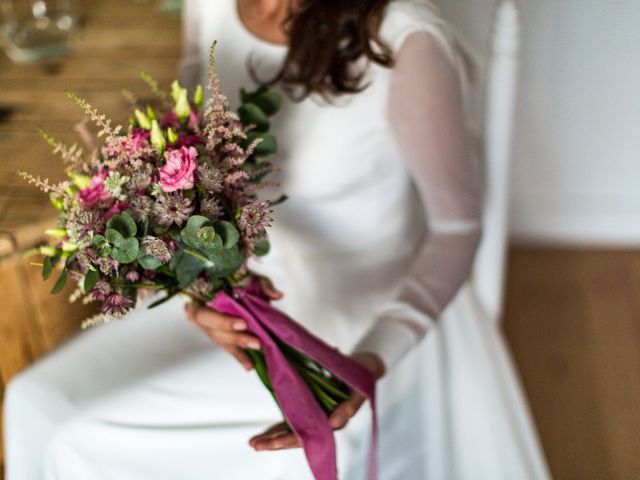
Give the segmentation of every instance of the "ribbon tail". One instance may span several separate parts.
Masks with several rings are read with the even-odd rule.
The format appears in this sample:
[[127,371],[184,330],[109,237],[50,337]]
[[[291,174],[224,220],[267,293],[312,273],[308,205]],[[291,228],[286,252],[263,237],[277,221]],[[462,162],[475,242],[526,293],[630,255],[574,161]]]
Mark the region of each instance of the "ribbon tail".
[[273,309],[256,312],[248,307],[244,294],[234,298],[223,292],[218,292],[214,300],[208,303],[210,307],[223,313],[244,319],[247,323],[248,331],[259,338],[263,346],[263,351],[274,394],[288,423],[301,442],[310,467],[316,480],[337,480],[336,448],[333,432],[329,425],[325,414],[299,375],[289,363],[271,335],[265,327],[270,323]]

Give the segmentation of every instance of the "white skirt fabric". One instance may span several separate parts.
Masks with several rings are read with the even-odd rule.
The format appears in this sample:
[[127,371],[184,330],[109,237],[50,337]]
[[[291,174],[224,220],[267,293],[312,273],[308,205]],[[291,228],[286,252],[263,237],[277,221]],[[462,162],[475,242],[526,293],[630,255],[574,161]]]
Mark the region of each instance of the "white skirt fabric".
[[[8,388],[5,399],[6,480],[125,480],[222,479],[303,480],[311,477],[301,451],[255,452],[247,444],[249,437],[280,419],[280,414],[254,373],[248,373],[185,319],[182,303],[178,298],[155,310],[141,309],[123,321],[81,333],[17,377]],[[470,290],[465,288],[446,312],[438,327],[379,384],[381,434],[380,475],[381,480],[542,480],[549,477],[514,373],[495,324],[483,318]],[[340,479],[364,479],[365,456],[368,443],[368,410],[364,407],[347,429],[338,435]]]

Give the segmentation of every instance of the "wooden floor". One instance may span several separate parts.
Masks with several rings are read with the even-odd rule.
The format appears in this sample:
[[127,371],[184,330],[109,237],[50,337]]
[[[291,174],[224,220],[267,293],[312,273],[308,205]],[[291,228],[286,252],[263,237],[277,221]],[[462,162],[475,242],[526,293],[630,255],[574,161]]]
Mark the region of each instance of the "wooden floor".
[[640,251],[619,252],[597,251],[566,251],[513,249],[510,262],[505,321],[506,333],[525,385],[555,479],[578,480],[640,480]]

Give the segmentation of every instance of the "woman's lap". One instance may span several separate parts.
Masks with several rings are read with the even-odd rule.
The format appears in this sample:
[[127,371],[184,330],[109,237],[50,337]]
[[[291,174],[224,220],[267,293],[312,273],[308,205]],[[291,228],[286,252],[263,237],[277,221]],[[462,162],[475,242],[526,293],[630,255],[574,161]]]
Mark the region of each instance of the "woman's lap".
[[[180,300],[175,300],[155,310],[142,309],[124,320],[81,333],[20,374],[8,388],[5,404],[8,480],[38,478],[31,467],[32,473],[19,473],[22,464],[45,461],[46,478],[113,478],[96,472],[117,472],[118,478],[175,478],[170,470],[173,466],[187,472],[191,463],[197,463],[189,478],[197,479],[199,468],[204,476],[214,464],[219,474],[237,460],[255,468],[273,469],[274,461],[262,461],[246,444],[249,436],[260,431],[267,424],[280,418],[277,408],[254,374],[245,372],[226,352],[211,344],[208,338],[186,320]],[[152,477],[147,473],[153,470],[152,464],[161,469]]]

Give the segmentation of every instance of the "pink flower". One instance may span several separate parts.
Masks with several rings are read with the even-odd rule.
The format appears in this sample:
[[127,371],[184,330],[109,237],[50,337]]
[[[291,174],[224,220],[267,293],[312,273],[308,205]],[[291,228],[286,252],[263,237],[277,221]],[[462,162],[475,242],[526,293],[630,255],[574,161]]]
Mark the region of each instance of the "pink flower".
[[131,134],[131,145],[132,151],[136,151],[145,146],[148,146],[148,141],[150,137],[150,132],[146,130],[142,129],[135,129]]
[[177,130],[181,127],[178,117],[174,111],[170,111],[163,114],[160,119],[160,127],[164,129],[171,127]]
[[195,146],[202,143],[201,137],[196,135],[180,135],[178,139],[175,144],[176,148],[180,148],[184,146],[188,147]]
[[197,152],[194,147],[182,147],[178,150],[172,150],[167,153],[167,162],[160,170],[160,182],[164,192],[174,192],[178,190],[187,190],[193,188],[195,180],[194,177],[194,172],[196,168],[196,160]]
[[94,206],[96,203],[110,199],[110,194],[104,188],[104,181],[108,176],[107,172],[102,172],[93,176],[88,187],[80,190],[78,195],[80,200],[88,207]]
[[112,216],[117,215],[125,211],[129,206],[129,204],[125,202],[116,202],[105,212],[104,216],[105,220],[109,220]]

